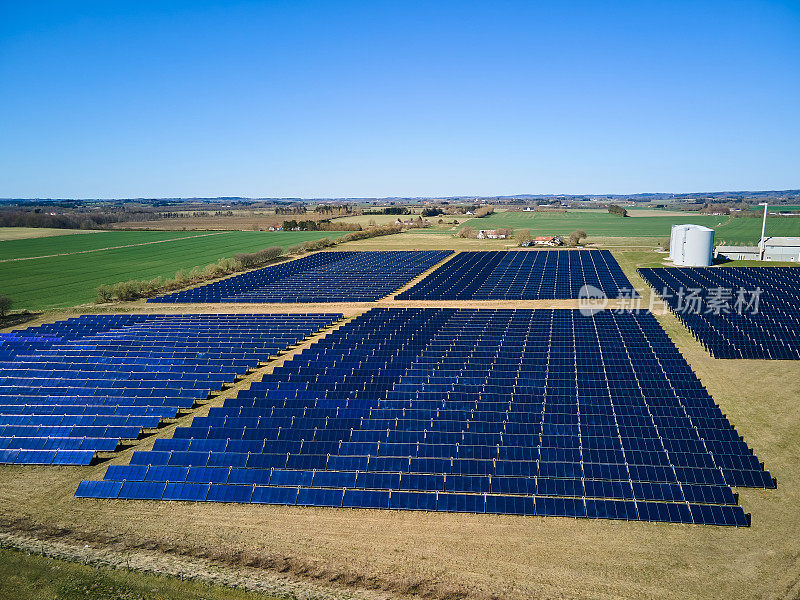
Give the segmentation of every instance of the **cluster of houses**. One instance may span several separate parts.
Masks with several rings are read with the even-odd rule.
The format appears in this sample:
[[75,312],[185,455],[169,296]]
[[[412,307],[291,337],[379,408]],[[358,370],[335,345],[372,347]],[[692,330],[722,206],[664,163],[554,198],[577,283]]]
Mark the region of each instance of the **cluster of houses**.
[[538,236],[533,239],[529,241],[522,242],[521,245],[522,247],[545,246],[550,247],[554,247],[563,245],[563,238],[560,236]]
[[[563,240],[561,236],[538,236],[529,241],[523,241],[520,245],[524,247],[545,246],[554,247],[563,245]],[[508,230],[480,230],[477,235],[477,239],[507,239],[509,236]]]
[[494,230],[480,230],[477,235],[477,239],[505,239],[509,237],[507,233],[502,231]]

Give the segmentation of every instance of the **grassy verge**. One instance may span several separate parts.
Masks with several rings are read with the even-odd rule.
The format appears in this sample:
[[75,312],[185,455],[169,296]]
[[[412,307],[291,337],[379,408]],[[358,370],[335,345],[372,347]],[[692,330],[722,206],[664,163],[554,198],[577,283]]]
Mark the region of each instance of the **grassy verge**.
[[20,600],[121,600],[215,600],[274,600],[274,598],[260,594],[172,578],[146,574],[128,570],[97,567],[34,555],[0,547],[0,598]]

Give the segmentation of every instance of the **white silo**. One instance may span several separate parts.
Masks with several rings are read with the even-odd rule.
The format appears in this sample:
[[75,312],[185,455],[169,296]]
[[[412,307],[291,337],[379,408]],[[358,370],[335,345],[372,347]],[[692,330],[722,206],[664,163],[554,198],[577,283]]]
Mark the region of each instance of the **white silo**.
[[682,248],[685,232],[686,225],[673,225],[671,229],[669,260],[675,263],[678,248]]
[[714,235],[714,230],[703,226],[689,224],[673,226],[670,250],[670,257],[675,265],[686,266],[708,266],[712,265]]

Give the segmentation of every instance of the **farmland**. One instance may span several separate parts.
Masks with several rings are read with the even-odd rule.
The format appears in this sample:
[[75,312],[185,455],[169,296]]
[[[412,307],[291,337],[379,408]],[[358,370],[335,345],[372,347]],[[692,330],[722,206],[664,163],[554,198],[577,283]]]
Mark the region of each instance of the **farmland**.
[[[0,468],[0,520],[5,530],[47,538],[47,531],[57,528],[63,541],[92,547],[110,545],[130,556],[139,556],[144,548],[161,550],[162,560],[176,561],[202,555],[238,569],[244,560],[267,565],[263,577],[270,578],[275,570],[303,581],[361,582],[390,596],[415,592],[429,597],[588,598],[600,597],[725,598],[772,597],[792,591],[796,581],[797,493],[798,471],[794,435],[800,416],[795,405],[785,401],[798,393],[798,364],[779,361],[745,361],[749,376],[741,378],[742,362],[713,360],[671,313],[657,318],[733,424],[780,482],[777,490],[737,489],[753,515],[753,526],[741,529],[598,520],[242,505],[230,504],[132,501],[118,502],[80,500],[72,497],[80,479],[101,479],[109,462],[87,467],[68,468],[7,466]],[[621,249],[614,253],[629,278],[644,295],[645,306],[650,293],[634,270],[638,266],[660,264],[660,257],[651,252]],[[285,356],[211,400],[216,407],[292,355]],[[152,448],[152,435],[120,453],[110,464],[128,464],[133,451]],[[400,242],[406,234],[352,244]],[[174,425],[158,430],[156,437],[172,437]],[[409,235],[409,241],[424,238],[434,241],[440,236]],[[440,238],[456,245],[475,241]],[[186,426],[193,418],[187,415],[176,424]],[[132,304],[130,310],[142,310],[146,305]],[[502,247],[493,240],[482,247]],[[206,407],[192,416],[207,415]],[[157,552],[147,554],[155,564]]]
[[633,216],[624,218],[604,212],[573,210],[567,212],[498,212],[483,218],[471,219],[462,225],[480,229],[508,228],[519,229],[528,228],[533,235],[564,235],[578,229],[585,230],[589,236],[624,237],[634,235],[641,236],[668,237],[672,224],[689,223],[714,227],[728,218],[704,215],[658,216]]
[[[639,216],[640,211],[631,211],[630,216],[625,218],[602,212],[578,210],[571,210],[566,212],[496,212],[488,217],[472,219],[460,225],[480,229],[508,228],[519,229],[530,229],[533,235],[564,235],[578,229],[585,230],[590,237],[669,237],[671,225],[688,223],[715,228],[715,242],[732,244],[755,242],[760,238],[762,220],[754,218],[732,218],[727,216],[703,215],[692,213],[669,213],[665,216],[652,216],[655,211],[648,211],[646,216]],[[767,221],[767,236],[800,236],[800,218],[786,217],[769,217]]]
[[[715,241],[719,243],[738,244],[757,244],[760,238],[762,220],[758,218],[733,218],[716,230]],[[800,236],[800,217],[768,217],[766,225],[766,236]]]
[[[631,597],[728,598],[771,597],[796,593],[798,525],[794,516],[798,504],[795,432],[800,419],[797,408],[786,400],[798,394],[800,363],[784,361],[722,361],[713,359],[671,313],[656,317],[733,424],[779,481],[778,490],[736,489],[753,517],[752,527],[736,528],[602,520],[202,503],[86,500],[73,497],[80,480],[102,478],[109,464],[127,465],[133,452],[152,449],[155,439],[172,437],[176,425],[184,427],[244,389],[321,338],[315,336],[215,396],[210,403],[126,447],[114,457],[86,467],[0,466],[0,526],[5,534],[53,543],[53,531],[58,532],[56,543],[100,551],[103,564],[125,565],[130,560],[146,571],[201,574],[206,582],[225,570],[235,575],[250,574],[260,582],[291,581],[293,585],[333,585],[349,597],[423,596],[430,598],[627,598]],[[15,300],[27,296],[31,307],[53,308],[36,321],[47,322],[77,313],[57,309],[92,300],[95,284],[167,275],[244,251],[339,235],[345,232],[118,232],[1,242],[2,259],[64,254],[60,256],[0,262],[0,288]],[[636,272],[636,266],[660,266],[666,255],[652,252],[674,222],[694,221],[681,215],[618,217],[597,211],[539,214],[508,212],[470,221],[471,227],[509,226],[502,220],[526,219],[510,226],[544,233],[544,222],[562,222],[566,232],[584,226],[592,246],[610,248],[647,306],[650,292]],[[152,597],[219,597],[219,591],[176,580],[154,580],[141,574],[84,567],[6,552],[0,558],[20,574],[20,598],[26,598],[26,582],[38,578],[47,592],[123,589],[147,598],[149,589],[161,590]],[[453,237],[454,230],[428,229],[347,243],[346,250],[407,250],[411,249],[500,250],[516,245],[514,240],[478,240]],[[453,301],[452,306],[476,308],[569,308],[575,301]],[[179,305],[156,306],[139,301],[111,306],[78,308],[79,312],[199,312]],[[279,312],[340,311],[350,318],[369,308],[364,302],[282,306]],[[270,312],[268,305],[232,305],[217,305],[212,312]],[[760,226],[760,220],[707,216],[702,223],[733,225]],[[377,306],[421,306],[426,302],[383,299]],[[57,568],[67,582],[47,575]]]
[[66,235],[43,238],[30,238],[8,241],[0,243],[0,260],[60,255],[105,249],[131,245],[136,245],[175,240],[203,235],[210,232],[177,232],[155,231],[124,231],[116,232],[98,231],[94,236],[76,236]]
[[38,227],[0,227],[0,242],[4,241],[31,238],[39,238],[55,236],[63,236],[73,234],[89,234],[100,233],[99,230],[66,229]]
[[[340,237],[344,232],[210,232],[179,232],[108,232],[90,236],[63,236],[30,240],[17,240],[0,243],[1,259],[43,256],[47,257],[0,262],[0,289],[13,300],[16,309],[43,309],[70,306],[93,301],[95,286],[134,279],[151,279],[157,277],[173,277],[178,270],[189,270],[196,266],[203,266],[239,252],[251,252],[270,246],[286,247],[315,239]],[[46,256],[56,252],[64,255]]]

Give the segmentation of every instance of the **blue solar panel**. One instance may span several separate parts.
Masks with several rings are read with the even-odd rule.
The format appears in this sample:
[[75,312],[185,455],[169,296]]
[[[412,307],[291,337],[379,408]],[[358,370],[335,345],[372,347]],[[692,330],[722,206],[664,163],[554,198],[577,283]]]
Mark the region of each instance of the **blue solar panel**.
[[610,298],[638,296],[611,253],[605,250],[549,250],[535,251],[460,252],[414,286],[398,295],[397,299],[440,300],[478,300],[559,299],[578,298],[583,286],[592,286]]
[[[135,452],[130,467],[110,467],[104,480],[131,483],[182,477],[187,466],[185,482],[220,485],[205,500],[299,505],[644,520],[743,526],[748,522],[729,485],[775,486],[772,479],[732,427],[653,316],[648,313],[601,311],[591,315],[565,310],[375,309],[347,323],[220,406],[175,432],[173,440],[158,441],[153,451]],[[154,491],[136,484],[119,490],[118,498],[139,498]]]
[[[144,430],[157,428],[163,419],[176,417],[179,409],[188,408],[237,376],[339,319],[340,314],[238,315],[89,315],[0,335],[0,463],[70,465],[88,465],[98,452],[114,452],[122,439],[137,439]],[[204,464],[211,459],[207,453]]]
[[638,270],[645,280],[715,358],[775,359],[800,360],[800,269],[792,267],[723,267],[685,268],[643,268]]
[[345,251],[341,252],[320,252],[274,266],[267,267],[188,290],[177,292],[148,300],[161,303],[228,302],[257,303],[339,302],[343,301],[358,302],[375,301],[399,289],[448,256],[453,251]]

